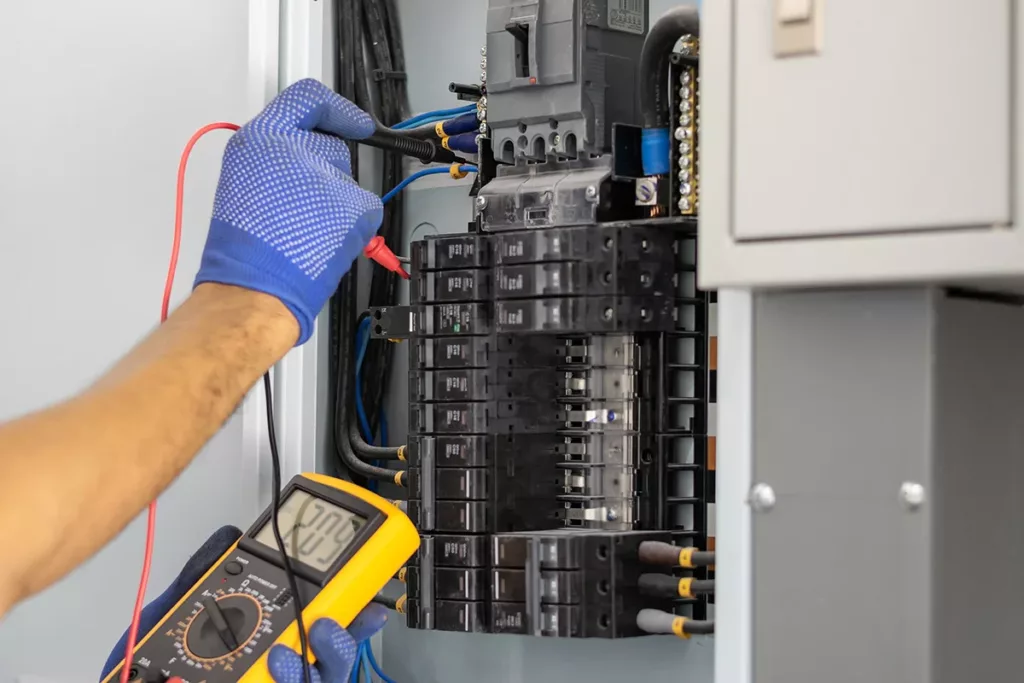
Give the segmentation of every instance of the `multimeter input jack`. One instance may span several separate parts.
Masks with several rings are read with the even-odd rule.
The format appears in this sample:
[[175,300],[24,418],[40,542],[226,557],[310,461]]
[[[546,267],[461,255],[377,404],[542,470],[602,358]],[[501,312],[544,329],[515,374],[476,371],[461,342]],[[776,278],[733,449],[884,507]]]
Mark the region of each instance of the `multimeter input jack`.
[[129,675],[129,679],[130,683],[165,683],[169,679],[159,671],[152,672],[146,667],[139,664],[134,664],[130,670]]

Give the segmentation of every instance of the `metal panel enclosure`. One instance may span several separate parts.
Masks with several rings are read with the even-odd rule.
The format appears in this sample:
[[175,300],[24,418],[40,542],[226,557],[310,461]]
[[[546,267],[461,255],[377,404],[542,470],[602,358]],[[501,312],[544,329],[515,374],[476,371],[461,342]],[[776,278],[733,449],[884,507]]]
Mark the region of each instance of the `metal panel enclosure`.
[[935,331],[936,365],[933,424],[934,476],[936,482],[932,560],[934,618],[931,625],[933,682],[1020,680],[1024,661],[1020,644],[1024,631],[1020,616],[1024,607],[1024,582],[1020,581],[1024,555],[1024,398],[1024,310],[1015,305],[965,299],[940,299]]
[[872,681],[924,683],[928,624],[927,525],[924,515],[903,515],[896,496],[902,481],[929,483],[927,417],[929,371],[930,295],[923,290],[901,292],[870,292],[755,295],[753,481],[773,486],[778,502],[773,511],[753,516],[754,683],[847,683]]
[[1010,125],[1011,3],[1006,0],[975,0],[968,8],[955,2],[873,0],[816,2],[815,10],[823,12],[824,34],[821,54],[776,58],[772,42],[774,0],[735,3],[734,77],[735,237],[746,239],[880,232],[1003,224],[1010,222]]
[[[1024,501],[1024,425],[1019,417],[1024,400],[1024,311],[1020,307],[946,295],[941,290],[919,289],[757,295],[755,299],[753,481],[771,485],[777,498],[773,508],[753,514],[753,683],[863,683],[948,683],[968,679],[1008,681],[1017,679],[1023,661],[1018,643],[1024,631],[1015,615],[1024,609],[1024,589],[1017,575],[1024,558]],[[922,485],[925,501],[915,509],[899,492],[907,481]]]

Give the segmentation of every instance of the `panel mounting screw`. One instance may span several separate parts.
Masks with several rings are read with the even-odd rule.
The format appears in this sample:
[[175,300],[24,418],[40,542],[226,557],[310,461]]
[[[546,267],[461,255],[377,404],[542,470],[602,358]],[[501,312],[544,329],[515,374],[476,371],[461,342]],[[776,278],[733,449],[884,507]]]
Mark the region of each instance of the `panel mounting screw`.
[[903,506],[909,511],[915,511],[923,505],[926,499],[926,493],[925,488],[921,484],[914,482],[905,482],[900,486],[899,499]]
[[481,56],[486,56],[487,54],[487,50],[486,46],[482,46],[480,49],[480,52]]
[[483,210],[487,205],[488,201],[486,197],[482,195],[478,195],[475,200],[475,205],[478,210]]
[[608,521],[615,521],[618,519],[618,515],[616,511],[614,510],[609,510],[607,513],[607,517]]
[[759,512],[768,512],[772,510],[776,503],[776,498],[773,488],[767,484],[759,483],[753,486],[749,494],[748,501],[754,511]]
[[612,320],[614,313],[613,309],[609,307],[609,308],[604,309],[603,314],[603,318],[606,322]]
[[587,187],[585,191],[585,195],[587,198],[592,200],[597,198],[598,194],[598,188],[593,185]]

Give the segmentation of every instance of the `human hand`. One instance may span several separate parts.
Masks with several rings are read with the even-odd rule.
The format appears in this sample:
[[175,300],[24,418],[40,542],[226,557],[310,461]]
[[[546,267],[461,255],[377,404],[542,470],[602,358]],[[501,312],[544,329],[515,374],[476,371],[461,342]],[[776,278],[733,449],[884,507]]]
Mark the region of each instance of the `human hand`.
[[[237,527],[225,526],[213,533],[203,545],[191,556],[175,579],[162,594],[146,605],[141,614],[138,631],[139,639],[151,631],[154,627],[194,586],[243,534]],[[111,652],[104,666],[100,680],[104,680],[114,668],[120,664],[124,657],[127,643],[127,629]]]
[[376,124],[367,114],[314,79],[305,79],[286,88],[258,115],[234,134],[227,145],[215,199],[210,230],[195,284],[217,282],[263,292],[279,298],[298,319],[300,330],[298,344],[304,343],[313,332],[316,317],[354,261],[378,229],[384,212],[379,198],[358,186],[352,178],[348,146],[336,136],[357,140],[372,134]]
[[[318,619],[308,631],[308,644],[317,660],[310,670],[312,683],[349,683],[353,668],[358,665],[358,648],[360,643],[367,640],[384,627],[388,616],[387,607],[371,602],[353,621],[347,630],[331,619]],[[276,683],[303,683],[302,659],[299,653],[282,645],[274,645],[268,654],[268,666],[271,676]]]

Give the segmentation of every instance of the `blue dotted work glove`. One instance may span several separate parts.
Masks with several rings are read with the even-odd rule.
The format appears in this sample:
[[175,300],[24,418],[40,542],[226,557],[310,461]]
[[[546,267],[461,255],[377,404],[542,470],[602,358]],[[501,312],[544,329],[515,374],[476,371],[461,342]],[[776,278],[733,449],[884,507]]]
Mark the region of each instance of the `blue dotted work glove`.
[[279,298],[295,315],[300,325],[299,345],[312,335],[315,318],[359,254],[380,227],[383,209],[379,198],[358,186],[352,179],[348,146],[334,134],[349,139],[362,139],[373,133],[376,124],[367,114],[314,79],[305,79],[286,88],[256,117],[234,134],[227,145],[216,195],[209,235],[195,284],[214,282],[260,291]]
[[[311,668],[311,683],[349,683],[353,668],[358,665],[358,646],[383,628],[388,618],[388,608],[371,602],[356,618],[347,630],[331,619],[318,619],[309,629],[308,643],[318,662]],[[300,654],[282,645],[276,645],[271,648],[268,658],[268,668],[275,683],[304,683]]]
[[[138,635],[140,641],[182,598],[209,570],[226,551],[241,537],[242,533],[237,527],[225,526],[213,533],[200,549],[188,560],[177,577],[163,593],[145,606],[141,614]],[[123,660],[127,643],[127,628],[124,633],[109,655],[100,678],[101,682]]]

